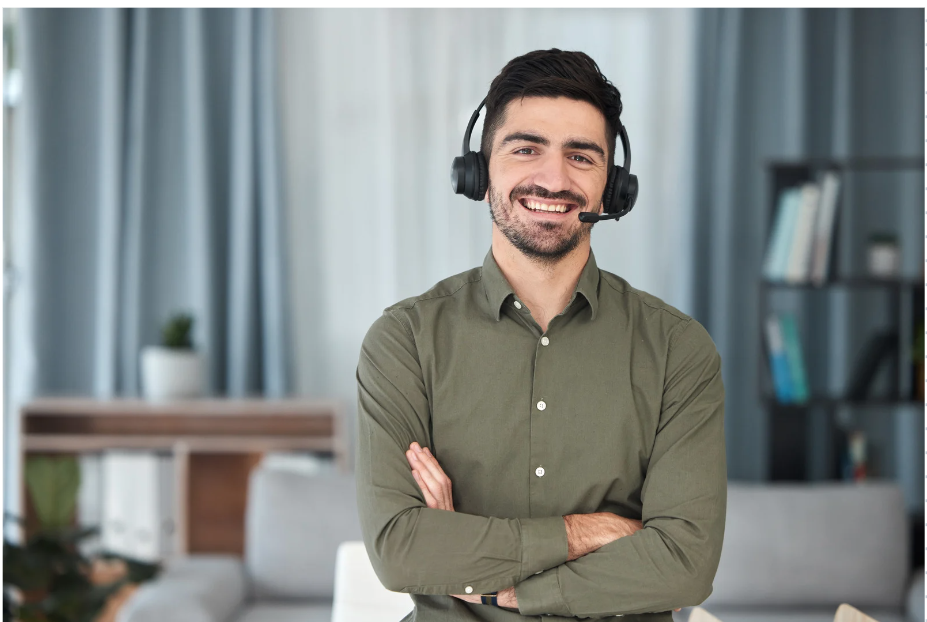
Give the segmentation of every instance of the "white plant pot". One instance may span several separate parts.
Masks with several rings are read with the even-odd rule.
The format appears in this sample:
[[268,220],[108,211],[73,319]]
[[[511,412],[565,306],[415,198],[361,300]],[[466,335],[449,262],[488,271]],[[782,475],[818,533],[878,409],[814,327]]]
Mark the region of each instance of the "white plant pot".
[[206,384],[206,371],[205,356],[198,352],[191,350],[168,348],[160,346],[147,346],[142,349],[141,356],[142,387],[144,397],[149,400],[168,400],[200,397],[204,395]]

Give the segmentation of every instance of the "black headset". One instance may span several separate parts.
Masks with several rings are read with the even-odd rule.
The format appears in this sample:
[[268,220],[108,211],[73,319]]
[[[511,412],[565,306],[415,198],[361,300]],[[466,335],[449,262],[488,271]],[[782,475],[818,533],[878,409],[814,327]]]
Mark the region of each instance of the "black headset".
[[[608,219],[619,219],[631,211],[636,201],[638,193],[638,176],[630,174],[631,154],[629,142],[625,128],[619,121],[618,134],[620,138],[624,156],[623,166],[613,165],[610,169],[606,186],[603,195],[604,212],[600,214],[581,212],[578,219],[583,222],[595,222]],[[463,141],[462,155],[454,158],[450,173],[452,188],[456,194],[461,194],[473,200],[482,201],[488,186],[489,179],[487,162],[480,150],[475,152],[470,150],[470,140],[473,128],[486,101],[485,97],[471,117],[466,129]]]

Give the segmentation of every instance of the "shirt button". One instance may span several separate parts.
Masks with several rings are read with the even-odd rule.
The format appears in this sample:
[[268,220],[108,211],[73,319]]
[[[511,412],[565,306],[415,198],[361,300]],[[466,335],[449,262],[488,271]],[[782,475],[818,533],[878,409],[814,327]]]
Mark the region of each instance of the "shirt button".
[[516,309],[520,309],[522,308],[522,304],[518,301],[516,300],[514,303],[514,307],[515,305]]
[[543,467],[538,467],[535,472],[538,477],[543,477],[543,476],[545,473],[545,471]]
[[472,586],[467,586],[465,587],[465,591],[468,595],[469,594],[473,592],[473,590]]
[[537,409],[541,411],[545,410],[546,408],[546,403],[542,400],[537,403]]
[[541,339],[541,343],[544,347],[545,346],[549,345],[549,339],[547,336],[543,336]]

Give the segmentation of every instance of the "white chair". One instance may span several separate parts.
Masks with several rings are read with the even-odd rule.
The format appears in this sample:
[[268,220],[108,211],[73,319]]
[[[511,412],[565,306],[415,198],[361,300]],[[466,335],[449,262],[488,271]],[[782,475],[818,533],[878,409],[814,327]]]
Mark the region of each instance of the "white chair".
[[870,616],[868,616],[849,604],[844,603],[839,606],[835,615],[835,622],[878,622]]
[[721,622],[718,618],[702,607],[697,606],[692,609],[687,622]]
[[362,541],[347,541],[341,543],[336,553],[332,622],[398,622],[410,613],[414,606],[409,594],[389,591],[384,587],[375,573]]

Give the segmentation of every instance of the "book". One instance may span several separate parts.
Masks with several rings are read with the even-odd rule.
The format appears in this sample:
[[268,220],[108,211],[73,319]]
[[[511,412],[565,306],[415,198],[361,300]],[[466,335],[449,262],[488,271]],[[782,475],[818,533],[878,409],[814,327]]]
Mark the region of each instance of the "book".
[[795,229],[801,205],[801,191],[799,187],[787,189],[782,237],[777,242],[773,268],[774,280],[785,280],[788,269]]
[[788,203],[790,200],[790,190],[788,188],[779,193],[775,214],[767,247],[763,267],[763,275],[768,280],[778,280],[780,277],[777,273],[776,269],[778,264],[778,250],[782,243],[783,238],[786,234],[785,229],[786,213],[788,209]]
[[159,510],[158,458],[155,452],[111,450],[104,452],[102,459],[102,480],[101,537],[103,549],[146,561],[156,561],[160,556],[159,523],[161,518]]
[[[102,518],[101,514],[102,492],[102,467],[100,454],[92,453],[86,453],[78,455],[78,461],[80,472],[80,484],[76,506],[76,512],[77,524],[82,527],[100,526]],[[79,550],[86,556],[90,556],[98,552],[101,546],[100,534],[86,538],[78,544]]]
[[811,261],[810,278],[813,284],[820,286],[827,280],[830,269],[830,259],[834,236],[836,232],[835,225],[840,183],[840,177],[836,171],[828,171],[823,174],[821,184],[821,195],[815,231]]
[[821,191],[817,184],[813,182],[808,182],[801,185],[799,205],[793,230],[791,245],[785,277],[786,281],[793,284],[803,283],[807,281],[809,277],[811,252],[814,233],[814,228],[817,218],[818,207]]
[[775,314],[771,314],[766,321],[766,331],[768,351],[775,395],[778,403],[787,404],[793,402],[793,392],[787,357],[784,347],[781,329],[778,318]]
[[802,403],[807,401],[809,397],[808,384],[801,345],[794,315],[790,313],[783,313],[779,319],[789,370],[789,375],[793,392],[793,402]]

